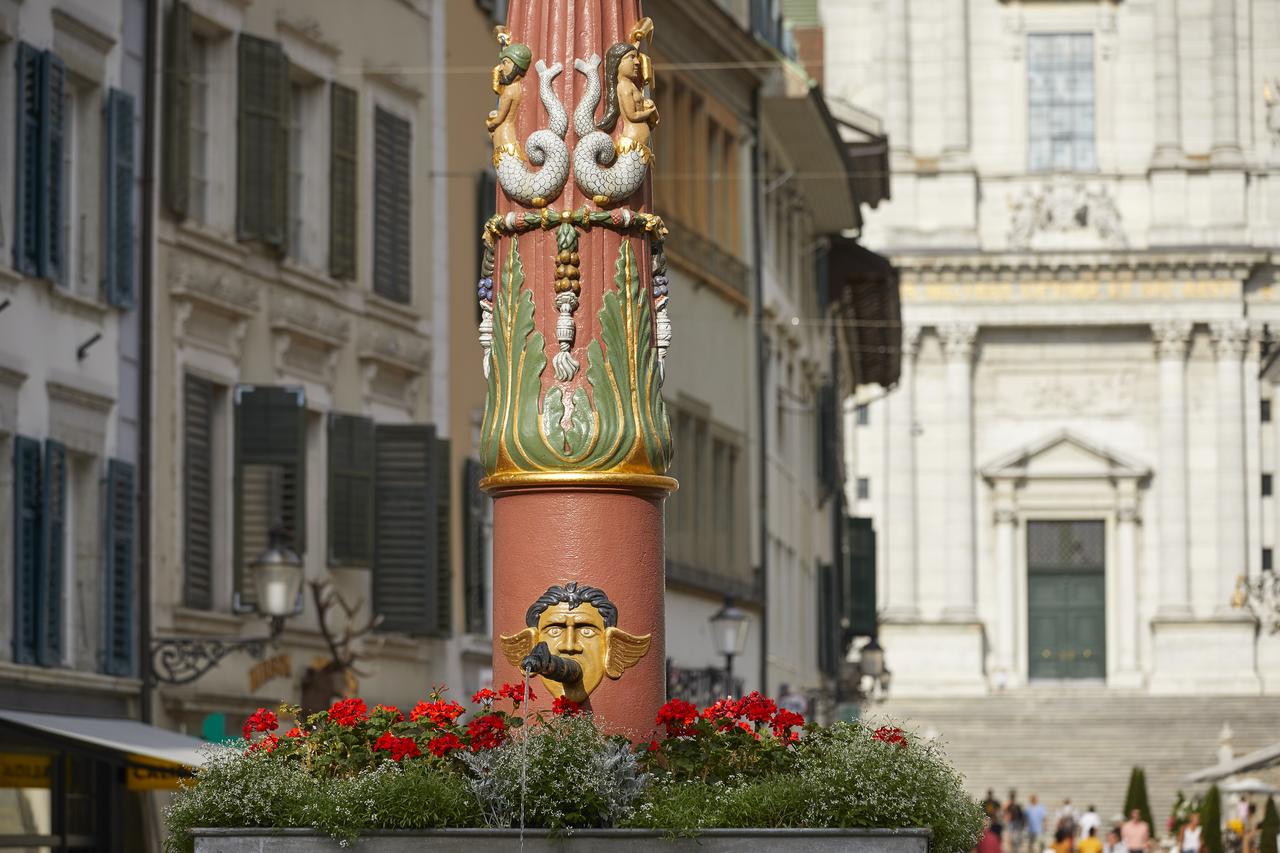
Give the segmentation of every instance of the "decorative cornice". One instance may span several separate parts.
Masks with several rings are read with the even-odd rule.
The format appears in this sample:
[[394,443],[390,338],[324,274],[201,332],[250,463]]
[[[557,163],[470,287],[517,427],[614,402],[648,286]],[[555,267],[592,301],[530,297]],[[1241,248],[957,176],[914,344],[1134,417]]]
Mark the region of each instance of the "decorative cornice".
[[956,322],[940,325],[937,330],[942,341],[945,354],[949,358],[968,358],[972,353],[978,330],[977,324],[970,322]]
[[1193,325],[1191,321],[1171,319],[1154,322],[1151,326],[1157,353],[1160,358],[1180,358],[1185,355]]
[[277,18],[277,29],[295,37],[309,46],[333,58],[339,57],[341,51],[340,44],[336,41],[326,38],[319,22],[316,18],[309,16],[289,16],[281,12]]
[[387,365],[412,374],[420,374],[426,370],[430,360],[430,348],[425,343],[420,344],[405,340],[403,336],[389,330],[369,329],[361,336],[358,356],[361,361],[371,361]]
[[1203,252],[1173,251],[1033,252],[984,252],[945,254],[890,253],[891,262],[900,272],[902,284],[1014,282],[1063,280],[1068,275],[1071,282],[1116,282],[1178,280],[1192,281],[1226,279],[1245,281],[1257,267],[1269,261],[1269,252],[1253,249],[1217,249]]
[[1238,359],[1243,356],[1249,339],[1249,321],[1243,318],[1210,321],[1209,325],[1215,352],[1218,358],[1233,358]]
[[110,412],[115,403],[115,399],[110,396],[60,382],[51,380],[46,382],[46,391],[50,401],[57,401],[102,414],[106,414]]
[[922,326],[918,324],[903,324],[901,334],[901,353],[903,358],[907,358],[915,356],[918,352]]
[[258,296],[257,289],[244,280],[242,276],[205,267],[195,268],[184,258],[175,260],[170,290],[174,297],[201,303],[231,316],[246,318],[253,316],[258,310]]
[[328,348],[337,348],[347,341],[350,335],[350,321],[333,310],[325,310],[315,303],[296,296],[284,296],[275,300],[272,309],[271,329],[303,336]]
[[83,17],[84,13],[79,10],[72,12],[62,8],[55,8],[50,12],[55,29],[65,33],[94,51],[105,56],[118,41],[105,20]]

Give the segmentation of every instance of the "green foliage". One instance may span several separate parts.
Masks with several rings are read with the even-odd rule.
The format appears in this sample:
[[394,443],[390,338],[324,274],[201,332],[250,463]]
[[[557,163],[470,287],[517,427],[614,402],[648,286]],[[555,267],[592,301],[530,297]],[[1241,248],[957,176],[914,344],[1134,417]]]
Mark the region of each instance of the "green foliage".
[[1263,819],[1259,827],[1259,853],[1277,853],[1277,836],[1280,832],[1280,816],[1277,812],[1277,808],[1273,797],[1268,797],[1264,812]]
[[1222,834],[1221,805],[1221,795],[1216,783],[1209,788],[1204,797],[1200,810],[1200,821],[1203,828],[1203,844],[1208,853],[1223,853],[1224,849]]
[[1140,767],[1134,767],[1131,772],[1130,778],[1125,798],[1124,813],[1126,821],[1134,809],[1138,809],[1142,818],[1154,832],[1155,827],[1150,806],[1145,779],[1145,770]]
[[1188,823],[1191,814],[1199,811],[1202,803],[1202,798],[1195,795],[1188,797],[1180,789],[1176,794],[1168,824],[1168,828],[1171,834],[1176,836],[1182,826]]
[[827,729],[809,729],[791,769],[755,778],[731,778],[707,784],[672,780],[652,786],[629,825],[669,829],[687,835],[705,827],[929,827],[934,832],[933,847],[942,853],[968,850],[975,844],[982,826],[982,809],[966,792],[961,778],[934,744],[900,732],[892,742],[860,724],[838,723]]
[[579,827],[613,827],[627,817],[646,780],[626,739],[605,736],[589,716],[547,718],[540,725],[525,727],[497,749],[464,756],[472,773],[471,786],[488,826],[499,828],[519,826],[522,812],[525,825],[558,830]]

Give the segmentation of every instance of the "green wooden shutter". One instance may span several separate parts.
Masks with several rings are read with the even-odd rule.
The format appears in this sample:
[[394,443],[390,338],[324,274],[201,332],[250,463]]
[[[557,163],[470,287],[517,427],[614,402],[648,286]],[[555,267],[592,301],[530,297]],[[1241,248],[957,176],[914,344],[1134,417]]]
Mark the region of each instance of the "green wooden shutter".
[[122,676],[132,675],[134,670],[133,593],[135,525],[135,477],[134,466],[124,461],[113,459],[108,461],[104,525],[106,544],[105,551],[104,630],[104,668],[107,673]]
[[411,127],[410,122],[378,107],[375,112],[374,203],[374,292],[397,302],[407,303],[411,302]]
[[41,538],[41,547],[43,562],[38,591],[39,609],[37,617],[39,628],[39,643],[37,651],[37,662],[48,667],[61,664],[65,646],[63,631],[63,607],[65,596],[66,553],[67,455],[65,447],[57,441],[47,440],[45,444]]
[[16,142],[14,226],[12,230],[14,245],[14,269],[26,275],[40,275],[40,222],[41,212],[40,193],[42,185],[41,152],[40,140],[42,123],[41,51],[22,41],[17,47],[16,70],[17,94],[15,105]]
[[452,632],[452,580],[451,533],[452,473],[451,445],[449,439],[437,438],[435,444],[434,478],[436,482],[434,491],[437,499],[436,511],[437,527],[435,576],[436,594],[436,604],[434,612],[434,627],[426,632],[439,636],[450,636]]
[[820,387],[818,403],[817,444],[817,478],[821,488],[820,498],[823,502],[840,487],[841,479],[838,408],[836,388],[832,380]]
[[114,88],[109,90],[106,106],[105,212],[106,228],[104,268],[104,287],[108,303],[121,308],[132,307],[135,295],[133,238],[134,232],[133,199],[134,169],[134,98],[128,93]]
[[846,519],[845,555],[846,569],[842,593],[844,600],[843,617],[848,623],[847,630],[848,636],[875,636],[877,632],[876,605],[877,594],[876,573],[876,534],[870,518],[850,517]]
[[483,467],[479,460],[469,458],[464,462],[462,484],[463,518],[463,555],[465,626],[467,633],[482,634],[487,632],[488,621],[487,604],[487,575],[486,556],[488,549],[486,519],[488,498],[479,487],[480,481],[484,474]]
[[434,471],[438,458],[435,428],[429,425],[379,425],[375,429],[376,484],[374,538],[373,610],[383,618],[382,629],[417,634],[438,634],[441,608],[438,581],[439,555],[438,478]]
[[181,220],[189,215],[191,166],[190,158],[192,61],[194,45],[189,4],[183,0],[176,0],[169,13],[165,44],[163,99],[164,115],[162,124],[164,143],[162,186],[163,201],[167,208]]
[[292,546],[301,556],[305,551],[305,517],[306,425],[305,392],[299,387],[240,385],[235,391],[236,423],[235,516],[236,524],[235,596],[237,609],[251,608],[255,602],[253,585],[247,575],[247,569],[257,555],[267,547],[269,530],[279,523],[289,532]]
[[350,280],[356,277],[356,227],[358,203],[357,184],[357,164],[359,119],[357,94],[354,89],[334,83],[331,88],[330,230],[329,264],[331,277]]
[[818,565],[817,644],[819,670],[826,675],[833,678],[838,676],[839,655],[838,651],[842,645],[838,614],[839,599],[836,587],[836,574],[834,566],[829,563],[823,563]]
[[237,230],[240,240],[258,240],[283,251],[287,241],[288,122],[289,112],[289,66],[282,47],[279,43],[241,33],[239,40],[239,68]]
[[42,531],[41,443],[37,440],[17,435],[14,441],[14,552],[15,600],[14,658],[17,663],[34,663],[39,645],[39,615]]
[[184,378],[183,471],[183,555],[184,577],[183,600],[185,606],[196,609],[211,609],[213,602],[213,533],[212,529],[213,499],[213,446],[214,384],[208,381],[188,374]]
[[64,210],[64,149],[66,144],[65,133],[65,67],[62,60],[47,50],[42,56],[42,96],[44,101],[42,131],[42,169],[45,182],[42,194],[43,208],[41,219],[41,276],[69,287],[66,274],[66,258],[67,248],[64,244],[63,224],[70,212]]
[[373,556],[374,474],[374,424],[371,419],[359,416],[330,412],[328,422],[328,503],[329,563],[333,566],[371,568]]

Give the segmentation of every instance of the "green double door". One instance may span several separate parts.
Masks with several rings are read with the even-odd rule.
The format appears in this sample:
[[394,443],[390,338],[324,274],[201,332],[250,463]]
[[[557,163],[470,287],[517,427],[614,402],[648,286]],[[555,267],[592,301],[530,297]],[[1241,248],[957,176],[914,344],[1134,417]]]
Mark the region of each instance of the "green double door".
[[1029,675],[1031,679],[1103,679],[1105,674],[1105,524],[1101,521],[1029,521],[1027,525]]

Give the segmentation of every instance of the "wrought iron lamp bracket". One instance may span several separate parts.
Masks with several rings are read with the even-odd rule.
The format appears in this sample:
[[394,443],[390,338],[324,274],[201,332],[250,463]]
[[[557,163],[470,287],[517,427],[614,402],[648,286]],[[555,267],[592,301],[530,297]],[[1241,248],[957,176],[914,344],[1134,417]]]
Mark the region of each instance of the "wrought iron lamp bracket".
[[186,684],[197,680],[214,668],[228,655],[241,651],[258,660],[263,658],[268,647],[275,644],[283,628],[283,617],[272,617],[270,635],[263,637],[210,637],[206,636],[158,637],[153,639],[150,652],[150,678],[154,682],[176,685]]

